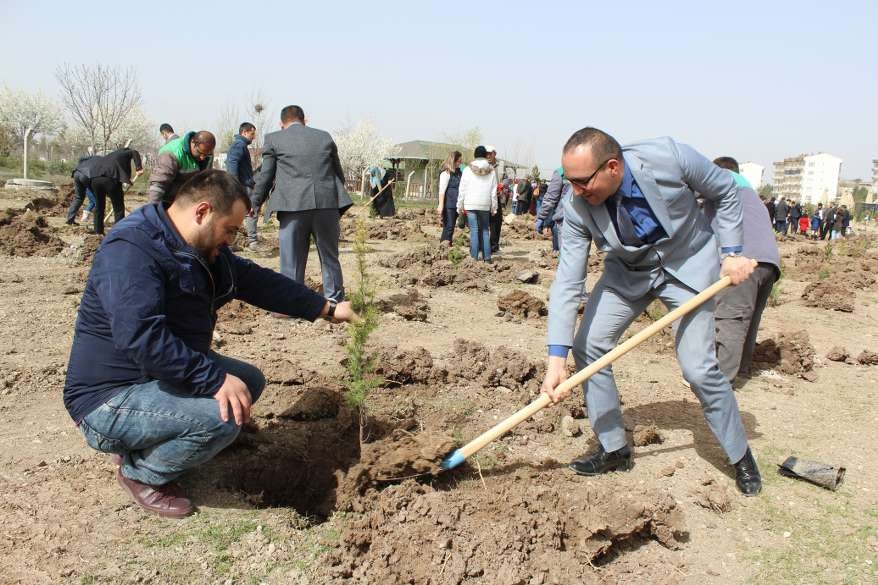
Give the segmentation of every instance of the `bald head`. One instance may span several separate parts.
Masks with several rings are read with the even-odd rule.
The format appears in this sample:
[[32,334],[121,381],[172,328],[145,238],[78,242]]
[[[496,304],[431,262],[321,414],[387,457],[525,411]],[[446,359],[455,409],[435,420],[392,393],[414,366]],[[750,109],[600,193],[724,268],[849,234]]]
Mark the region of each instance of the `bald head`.
[[216,139],[213,133],[203,130],[198,132],[194,135],[193,140],[196,144],[202,145],[206,147],[209,146],[213,150],[216,145]]
[[213,153],[216,146],[216,138],[211,132],[202,130],[194,134],[190,140],[189,146],[190,152],[195,159],[202,162],[208,159]]

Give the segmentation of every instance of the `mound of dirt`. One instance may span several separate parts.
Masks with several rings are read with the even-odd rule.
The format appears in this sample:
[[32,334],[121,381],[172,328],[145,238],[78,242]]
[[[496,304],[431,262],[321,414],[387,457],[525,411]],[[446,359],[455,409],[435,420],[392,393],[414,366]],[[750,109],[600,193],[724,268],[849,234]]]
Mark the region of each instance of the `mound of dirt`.
[[[417,215],[402,212],[395,217],[381,219],[371,218],[367,220],[367,239],[376,240],[426,241],[433,239],[421,229],[421,225],[430,222],[423,214]],[[344,220],[343,218],[341,227],[342,239],[351,240],[355,237],[357,228],[356,221],[352,219]],[[431,223],[439,223],[434,217]]]
[[218,314],[217,330],[222,333],[226,333],[234,335],[247,335],[251,334],[259,319],[265,315],[265,311],[254,306],[239,300],[233,300],[219,309]]
[[377,583],[388,584],[419,583],[491,584],[569,583],[571,575],[582,575],[625,543],[653,537],[668,548],[680,548],[679,538],[685,531],[682,514],[671,495],[650,491],[616,494],[599,491],[579,483],[575,485],[537,469],[526,469],[487,491],[480,488],[443,491],[411,480],[373,494],[362,503],[367,511],[348,525],[339,548],[326,554],[335,583]]
[[[558,253],[549,249],[540,250],[539,255],[536,260],[536,264],[540,267],[551,270],[556,270],[558,262]],[[592,245],[589,255],[588,264],[588,271],[591,272],[602,269],[605,253]]]
[[448,260],[448,248],[442,248],[438,246],[424,246],[416,248],[408,252],[393,255],[379,260],[378,264],[385,267],[401,270],[409,268],[413,266],[428,266]]
[[851,356],[846,349],[840,346],[833,346],[827,354],[826,357],[829,361],[844,362]]
[[103,235],[93,234],[87,234],[76,239],[63,251],[63,255],[71,259],[75,264],[87,266],[91,264],[94,257],[103,239]]
[[786,334],[781,332],[777,339],[770,338],[757,343],[753,355],[753,363],[757,368],[768,369],[774,369],[781,373],[791,375],[796,375],[813,382],[817,377],[813,374],[815,351],[810,342],[807,331],[803,330]]
[[655,424],[641,425],[639,424],[635,426],[633,433],[633,442],[635,446],[643,446],[661,443],[662,439],[657,426]]
[[476,262],[468,257],[456,264],[449,260],[449,249],[436,246],[427,246],[379,260],[379,265],[398,270],[393,276],[404,285],[417,285],[435,288],[446,287],[460,291],[488,291],[491,282],[498,282],[503,279],[502,275],[511,269],[510,264],[498,260],[491,264]]
[[26,257],[35,256],[46,257],[56,255],[66,247],[65,242],[55,235],[57,230],[49,226],[44,217],[36,212],[30,210],[20,214],[7,211],[4,216],[0,218],[0,254],[10,256],[19,256]]
[[405,350],[394,348],[382,348],[376,351],[373,356],[376,368],[375,373],[383,378],[382,387],[396,387],[407,384],[429,383],[437,378],[444,378],[444,370],[434,371],[434,366],[432,356],[425,348],[417,347],[410,350]]
[[557,267],[558,263],[558,253],[550,249],[548,250],[541,250],[538,258],[536,261],[537,266],[554,271]]
[[368,490],[380,487],[389,482],[401,481],[417,475],[437,475],[441,471],[440,464],[455,448],[455,441],[447,436],[435,433],[424,433],[414,434],[402,429],[397,429],[384,439],[363,445],[360,460],[357,464],[350,468],[340,481],[337,496],[338,509],[345,510],[364,511],[364,505],[357,500]]
[[864,365],[878,365],[878,353],[867,350],[863,350],[856,359],[857,363]]
[[496,387],[501,386],[513,389],[518,388],[532,381],[536,382],[537,373],[543,366],[531,360],[521,353],[503,346],[490,350],[484,345],[478,342],[456,339],[451,353],[445,356],[446,367],[449,379],[457,379],[469,381],[485,387]]
[[807,286],[802,294],[806,306],[815,307],[846,312],[852,312],[854,308],[850,291],[847,287],[842,286],[829,281],[822,281],[820,282],[812,283]]
[[422,297],[417,289],[409,289],[397,294],[394,294],[378,300],[377,305],[380,310],[385,313],[394,313],[410,321],[417,321],[426,322],[430,311],[430,307],[426,300]]
[[530,215],[526,215],[524,220],[517,217],[511,221],[504,221],[501,233],[503,237],[514,239],[534,239],[538,237],[534,229],[535,220]]
[[497,303],[498,308],[503,314],[524,318],[545,316],[547,313],[546,305],[543,301],[524,291],[520,290],[515,290],[499,297]]
[[717,483],[712,478],[703,481],[701,486],[695,493],[695,503],[707,509],[720,513],[724,513],[732,510],[732,497],[727,488]]

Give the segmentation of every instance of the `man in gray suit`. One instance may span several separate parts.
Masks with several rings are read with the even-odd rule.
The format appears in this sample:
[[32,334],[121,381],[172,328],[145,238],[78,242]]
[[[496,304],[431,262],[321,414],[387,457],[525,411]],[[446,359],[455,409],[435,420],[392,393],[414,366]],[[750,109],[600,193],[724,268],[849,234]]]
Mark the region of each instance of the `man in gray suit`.
[[339,259],[340,217],[353,203],[345,189],[344,177],[335,142],[326,131],[306,127],[303,109],[292,104],[281,111],[281,130],[266,135],[262,155],[262,170],[257,176],[252,198],[253,209],[257,209],[272,192],[267,204],[266,217],[276,212],[280,225],[280,272],[303,284],[311,236],[315,239],[320,262],[325,296],[339,302],[344,300],[343,278]]
[[[569,395],[555,389],[566,377],[566,357],[572,347],[577,368],[583,368],[610,351],[633,320],[657,297],[670,309],[678,307],[724,275],[729,275],[735,286],[748,278],[754,269],[751,260],[742,256],[742,209],[733,177],[696,151],[667,137],[621,147],[615,139],[596,128],[585,128],[574,133],[564,147],[562,161],[565,178],[572,184],[572,196],[565,197],[560,260],[550,294],[548,337],[549,354],[547,371],[541,390],[557,403]],[[731,385],[718,366],[715,351],[714,303],[709,301],[680,320],[676,332],[676,351],[683,374],[700,400],[708,423],[736,470],[736,484],[744,495],[755,495],[761,490],[761,477],[747,442],[746,434]],[[617,388],[610,366],[591,377],[583,386],[590,421],[599,443],[598,451],[573,461],[569,466],[580,475],[596,475],[610,471],[631,469],[633,451],[628,447]],[[606,254],[603,274],[592,291],[579,329],[574,338],[577,309],[587,270],[589,249],[592,241]],[[716,207],[716,239],[696,200],[696,191]]]

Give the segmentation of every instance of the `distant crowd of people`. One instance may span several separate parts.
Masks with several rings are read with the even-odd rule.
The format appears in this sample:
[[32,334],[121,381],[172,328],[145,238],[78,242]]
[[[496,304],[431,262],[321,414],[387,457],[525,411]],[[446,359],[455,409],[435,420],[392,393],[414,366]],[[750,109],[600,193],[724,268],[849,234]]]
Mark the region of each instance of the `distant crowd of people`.
[[785,235],[803,235],[815,240],[836,239],[847,236],[850,232],[851,214],[846,205],[832,203],[826,208],[823,203],[818,203],[816,208],[809,215],[801,203],[795,200],[788,200],[784,197],[777,198],[773,197],[765,202],[766,209],[776,232]]

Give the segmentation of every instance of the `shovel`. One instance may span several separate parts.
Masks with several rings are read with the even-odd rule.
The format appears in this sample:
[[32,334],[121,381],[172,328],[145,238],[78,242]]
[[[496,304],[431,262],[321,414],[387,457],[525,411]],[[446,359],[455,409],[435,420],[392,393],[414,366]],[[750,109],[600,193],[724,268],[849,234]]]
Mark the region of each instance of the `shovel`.
[[396,179],[391,179],[387,184],[380,188],[380,190],[373,196],[371,198],[365,205],[366,206],[370,205],[376,198],[382,194],[385,190],[396,182]]
[[[140,175],[135,175],[135,176],[128,185],[123,192],[123,195],[128,193],[139,176]],[[109,209],[106,214],[104,219],[104,223],[106,224],[113,212],[113,209]]]
[[[575,374],[559,385],[558,389],[571,390],[639,345],[668,325],[692,311],[731,284],[731,278],[726,276],[666,315]],[[445,458],[440,466],[442,470],[448,470],[458,466],[471,456],[547,406],[551,404],[551,399],[545,394],[541,394],[537,399],[493,427],[464,446],[456,450]]]

